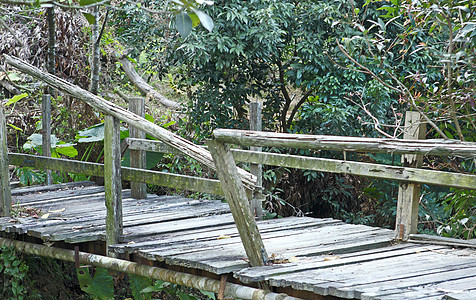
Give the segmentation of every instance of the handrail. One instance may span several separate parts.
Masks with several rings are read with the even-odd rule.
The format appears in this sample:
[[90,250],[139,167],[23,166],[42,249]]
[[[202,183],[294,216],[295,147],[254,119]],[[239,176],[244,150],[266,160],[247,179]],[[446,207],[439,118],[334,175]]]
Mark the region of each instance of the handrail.
[[[200,147],[189,141],[123,108],[94,94],[51,74],[43,72],[34,66],[14,57],[4,54],[5,62],[13,66],[21,71],[47,83],[50,86],[76,98],[81,100],[96,109],[108,115],[110,115],[160,140],[170,146],[193,158],[211,168],[216,169],[213,159],[209,151]],[[253,189],[255,185],[256,180],[255,176],[244,170],[240,169],[238,171],[243,182],[248,189]]]
[[409,154],[435,155],[442,156],[455,156],[472,158],[476,158],[476,143],[470,142],[464,142],[457,140],[439,140],[433,139],[425,140],[403,139],[375,138],[336,136],[296,134],[228,129],[215,129],[213,134],[217,141],[245,146],[276,147],[285,147],[302,149],[321,150],[328,150],[382,153]]
[[[146,170],[127,167],[121,167],[121,179],[127,181],[133,181],[157,185],[170,188],[181,189],[197,192],[206,193],[223,196],[223,192],[219,180],[203,178],[157,171]],[[102,177],[104,176],[104,165],[99,163],[86,162],[57,158],[51,158],[27,154],[13,153],[8,154],[10,164],[13,165],[29,167],[40,169],[49,169],[59,171]]]

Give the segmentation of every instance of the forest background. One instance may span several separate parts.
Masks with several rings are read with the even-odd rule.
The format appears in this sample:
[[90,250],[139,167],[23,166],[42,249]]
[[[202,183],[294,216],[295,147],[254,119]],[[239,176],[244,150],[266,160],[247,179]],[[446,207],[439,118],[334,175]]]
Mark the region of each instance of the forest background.
[[[248,110],[250,102],[263,102],[263,131],[314,134],[402,138],[405,110],[419,111],[427,124],[427,138],[452,139],[476,142],[475,70],[476,22],[476,1],[373,1],[289,1],[267,0],[187,1],[52,1],[0,0],[0,54],[13,55],[125,107],[130,97],[146,97],[148,119],[202,145],[215,128],[249,129]],[[396,182],[320,172],[266,167],[264,173],[266,217],[297,215],[340,218],[348,222],[394,228],[398,186]],[[0,72],[0,86],[9,129],[9,147],[12,152],[41,152],[41,143],[38,139],[41,123],[40,111],[42,95],[48,91],[44,85],[8,67],[2,62]],[[53,96],[53,155],[91,161],[102,161],[102,116],[79,101],[60,94]],[[419,232],[472,239],[476,225],[476,193],[472,191],[424,186],[421,193]],[[213,172],[184,156],[149,157],[149,169],[213,177]],[[424,159],[424,168],[475,174],[476,162],[470,159],[429,156]],[[401,164],[399,155],[345,153],[347,159],[396,165]],[[43,173],[20,167],[12,173],[24,184],[41,183],[45,177]],[[300,154],[331,158],[344,158],[344,153],[329,151],[299,151]],[[56,182],[86,179],[68,174],[54,174]],[[294,150],[273,148],[263,150],[292,154]],[[172,192],[149,186],[150,193]]]

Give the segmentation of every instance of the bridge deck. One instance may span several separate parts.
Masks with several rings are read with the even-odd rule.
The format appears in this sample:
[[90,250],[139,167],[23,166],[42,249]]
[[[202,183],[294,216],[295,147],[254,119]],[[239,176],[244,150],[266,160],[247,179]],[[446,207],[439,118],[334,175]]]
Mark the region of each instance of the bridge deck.
[[[131,200],[129,191],[123,190],[124,238],[123,243],[111,246],[114,251],[126,257],[137,257],[167,265],[207,271],[218,275],[233,273],[236,280],[246,284],[263,280],[279,290],[313,299],[328,295],[352,299],[443,299],[476,299],[476,251],[472,249],[453,249],[449,247],[432,245],[392,244],[393,232],[387,229],[347,224],[339,220],[289,217],[257,222],[267,250],[274,262],[269,266],[250,268],[227,204],[218,201],[187,199],[182,197],[149,195],[145,200]],[[15,189],[11,192],[19,216],[12,218],[0,218],[0,231],[28,235],[50,243],[61,242],[76,244],[105,240],[105,223],[104,188],[90,183]]]

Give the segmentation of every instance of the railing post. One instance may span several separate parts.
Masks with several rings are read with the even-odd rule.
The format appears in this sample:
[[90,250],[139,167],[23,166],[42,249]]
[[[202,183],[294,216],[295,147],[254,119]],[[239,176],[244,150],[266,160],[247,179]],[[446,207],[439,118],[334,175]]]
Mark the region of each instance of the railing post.
[[3,109],[3,105],[0,100],[0,176],[0,211],[0,216],[4,217],[11,216],[11,191],[9,177],[9,169],[8,148],[7,141],[6,120],[5,115]]
[[[51,97],[48,93],[42,96],[42,144],[43,156],[47,157],[51,157]],[[46,184],[50,186],[53,182],[52,177],[52,170],[46,170]]]
[[251,266],[262,266],[267,263],[268,257],[255,220],[250,207],[245,189],[240,176],[237,170],[235,162],[228,146],[223,143],[213,140],[209,140],[208,145],[217,169],[218,177],[220,178],[221,186],[229,205],[243,245]]
[[122,193],[121,170],[120,132],[120,123],[118,119],[113,117],[114,116],[107,115],[105,119],[104,159],[104,171],[105,193],[105,198],[107,212],[106,221],[106,251],[108,256],[112,256],[108,249],[109,245],[116,244],[121,240],[123,231],[122,208]]
[[[142,150],[130,150],[130,166],[133,168],[146,169],[146,152]],[[145,115],[145,99],[141,98],[131,98],[129,101],[129,110],[134,113],[142,117],[146,116]],[[131,182],[131,197],[135,199],[145,199],[147,196],[147,184],[143,183],[135,182]],[[145,133],[142,131],[130,125],[129,132],[130,138],[136,138],[145,139]]]
[[[395,234],[396,239],[408,241],[409,234],[413,234],[417,233],[419,205],[420,191],[420,184],[412,183],[400,182],[399,187],[397,207],[396,224]],[[424,139],[426,134],[426,124],[422,122],[422,119],[420,113],[411,111],[407,111],[405,117],[405,130],[403,138],[406,139]],[[402,155],[402,162],[404,167],[412,167],[419,168],[422,166],[423,156],[415,154],[409,154],[407,155]]]
[[[252,211],[257,219],[260,220],[262,219],[262,203],[264,199],[263,194],[262,166],[261,164],[250,164],[250,173],[256,176],[257,179],[256,184],[257,188],[253,192],[253,196],[251,200],[251,207]],[[250,105],[249,114],[250,130],[257,131],[262,131],[262,102],[251,102]],[[262,151],[262,147],[255,147],[253,146],[249,148],[252,151]]]

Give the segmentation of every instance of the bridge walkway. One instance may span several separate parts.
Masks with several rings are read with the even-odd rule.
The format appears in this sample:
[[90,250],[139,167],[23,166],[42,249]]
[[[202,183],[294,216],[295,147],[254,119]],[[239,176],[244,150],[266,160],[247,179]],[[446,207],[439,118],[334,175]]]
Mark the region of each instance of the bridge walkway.
[[[215,200],[193,199],[176,196],[148,195],[147,199],[131,199],[129,190],[123,190],[124,238],[119,244],[111,245],[110,249],[125,259],[217,278],[228,273],[228,281],[253,286],[264,280],[276,292],[282,292],[306,299],[443,299],[476,299],[476,252],[474,247],[458,248],[439,245],[421,245],[410,243],[393,243],[394,234],[392,230],[361,225],[354,225],[328,218],[292,217],[258,221],[258,226],[270,259],[268,266],[250,268],[228,204]],[[0,231],[3,236],[20,238],[57,247],[71,248],[78,244],[83,251],[105,254],[105,221],[104,188],[88,182],[12,189],[14,213],[12,218],[0,218]]]

